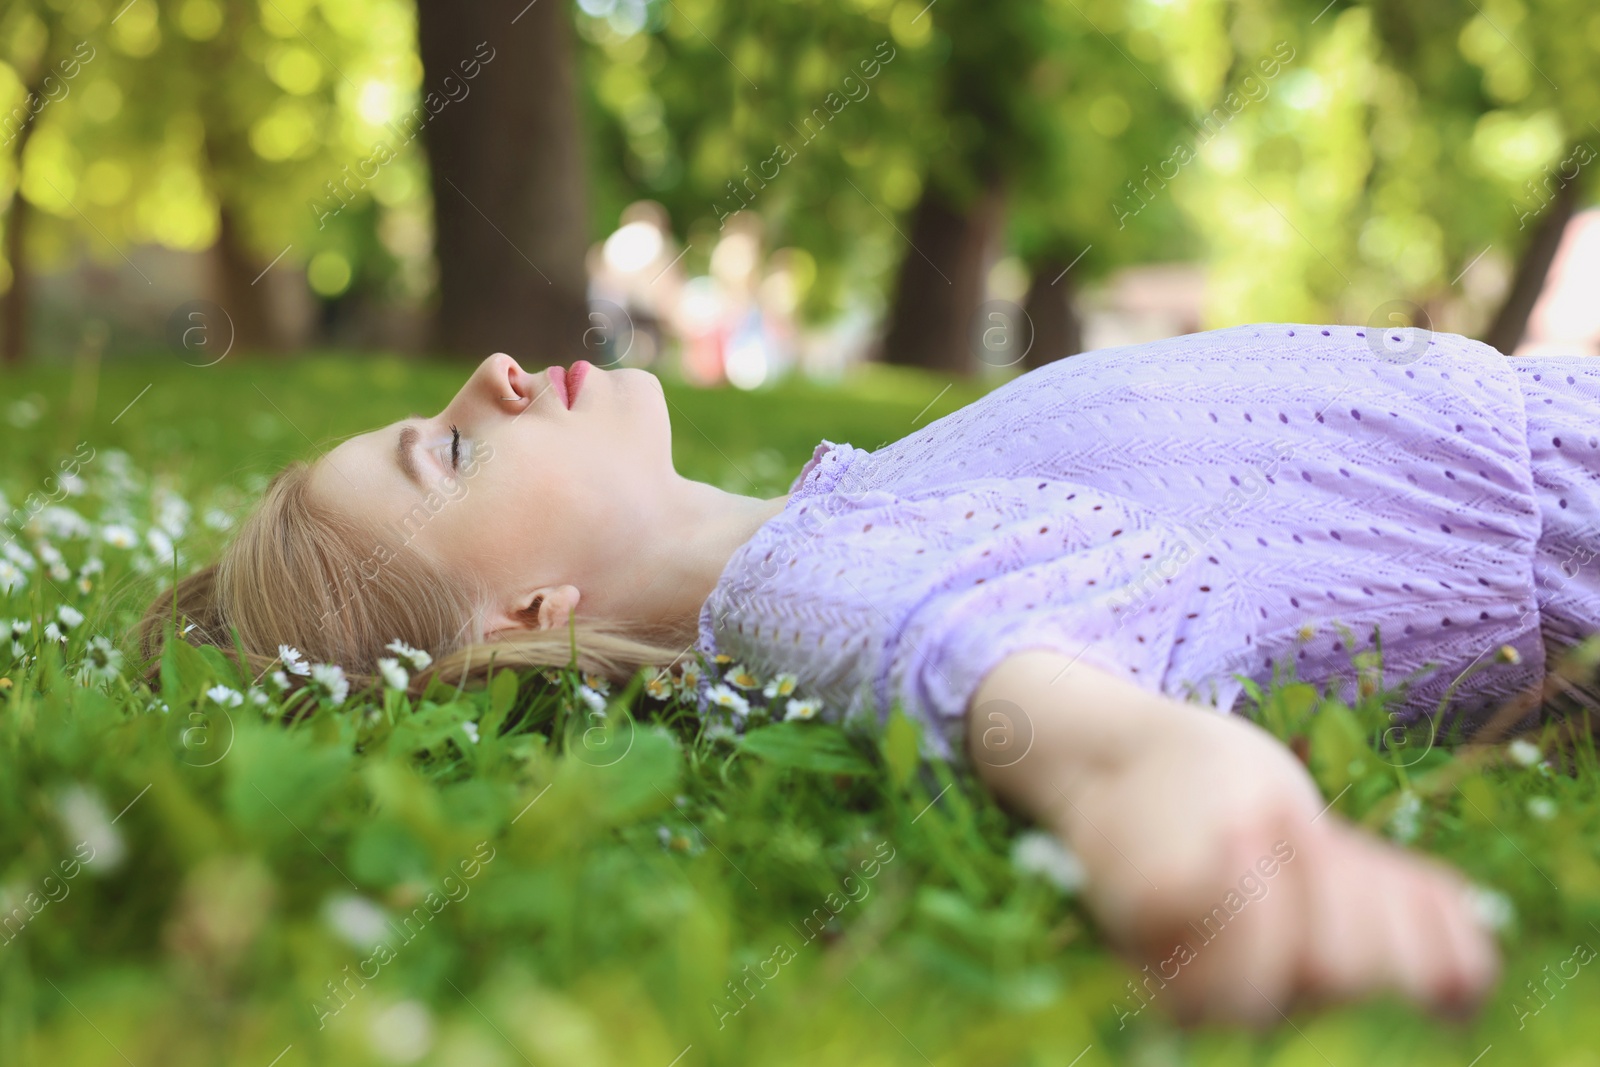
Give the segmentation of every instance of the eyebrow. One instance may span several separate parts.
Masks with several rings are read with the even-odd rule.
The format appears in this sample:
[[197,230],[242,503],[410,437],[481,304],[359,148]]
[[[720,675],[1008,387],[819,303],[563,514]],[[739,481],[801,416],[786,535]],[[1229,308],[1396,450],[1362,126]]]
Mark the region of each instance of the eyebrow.
[[404,474],[419,488],[425,488],[416,462],[414,449],[420,439],[420,433],[415,427],[407,425],[401,428],[397,448],[397,457],[399,465]]

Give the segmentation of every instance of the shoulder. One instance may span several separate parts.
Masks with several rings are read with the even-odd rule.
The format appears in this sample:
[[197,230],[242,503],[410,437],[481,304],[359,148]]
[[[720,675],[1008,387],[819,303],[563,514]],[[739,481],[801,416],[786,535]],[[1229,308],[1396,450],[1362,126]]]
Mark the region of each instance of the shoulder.
[[905,493],[873,489],[799,495],[734,553],[702,611],[702,633],[724,648],[735,633],[768,632],[782,620],[857,629],[863,634],[898,625],[926,598],[957,587],[981,585],[1008,573],[1078,555],[1100,567],[1150,554],[1173,539],[1174,529],[1153,511],[1128,498],[1072,482],[1037,477],[980,479]]

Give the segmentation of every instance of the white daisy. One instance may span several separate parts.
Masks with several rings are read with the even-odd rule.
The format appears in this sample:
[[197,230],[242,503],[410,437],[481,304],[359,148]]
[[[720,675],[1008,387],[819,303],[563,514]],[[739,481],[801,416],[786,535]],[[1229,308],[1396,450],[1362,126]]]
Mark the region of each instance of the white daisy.
[[664,670],[659,669],[648,678],[645,685],[645,693],[653,699],[663,701],[667,700],[672,696],[673,690],[672,679],[670,673]]
[[702,671],[697,662],[691,661],[685,663],[682,669],[679,684],[683,692],[687,693],[695,691],[698,687],[702,678]]
[[186,529],[193,510],[185,499],[174,493],[168,493],[163,495],[158,511],[157,526],[174,539],[181,538]]
[[28,582],[25,575],[15,564],[8,560],[0,559],[0,592],[10,593],[24,588]]
[[813,719],[821,709],[821,701],[814,699],[802,700],[790,698],[786,704],[785,721],[794,720],[803,721]]
[[57,810],[68,841],[86,843],[90,848],[90,858],[84,865],[93,869],[112,870],[120,864],[126,852],[126,843],[98,792],[75,783],[58,797]]
[[309,664],[305,661],[302,654],[295,647],[279,644],[279,657],[284,667],[289,673],[302,676],[308,675],[311,669]]
[[[87,537],[92,531],[92,526],[85,518],[72,508],[60,505],[54,505],[45,509],[38,517],[38,525],[48,532],[50,536],[64,538]],[[67,488],[67,479],[72,476],[63,475],[61,480],[63,488]]]
[[97,453],[101,467],[111,473],[124,477],[132,477],[136,472],[132,458],[125,450],[118,448],[110,448]]
[[735,715],[742,718],[748,715],[750,709],[747,699],[727,685],[720,683],[711,687],[708,692],[708,698],[711,704],[730,710]]
[[145,540],[156,561],[164,567],[170,567],[176,556],[176,549],[172,538],[163,530],[153,527],[147,531]]
[[43,413],[39,404],[25,398],[17,400],[8,406],[6,410],[7,419],[14,426],[23,430],[37,422]]
[[472,743],[477,744],[480,740],[479,728],[477,723],[469,721],[462,723],[462,728]]
[[248,691],[247,698],[253,705],[260,707],[266,706],[269,702],[268,694],[263,690],[257,687],[252,686]]
[[1422,812],[1422,804],[1419,796],[1407,788],[1402,793],[1401,797],[1389,820],[1389,828],[1393,837],[1403,843],[1409,843],[1415,839],[1419,829],[1419,818]]
[[31,622],[27,620],[12,620],[0,625],[0,640],[9,637],[12,656],[21,657],[26,653],[26,647],[21,643],[31,630]]
[[206,695],[215,703],[223,707],[239,707],[243,701],[243,695],[236,690],[224,685],[219,684],[207,690]]
[[602,676],[585,671],[582,675],[582,684],[602,695],[610,694],[610,682]]
[[1010,856],[1017,871],[1042,877],[1066,892],[1075,892],[1083,886],[1086,880],[1086,872],[1080,858],[1051,833],[1037,830],[1023,831],[1014,841]]
[[270,676],[270,680],[273,686],[280,691],[289,689],[291,682],[288,674],[282,670],[276,670]]
[[754,690],[761,689],[764,684],[760,678],[742,664],[736,664],[728,669],[724,676],[724,682],[743,690]]
[[1539,746],[1523,738],[1519,738],[1512,741],[1507,747],[1508,755],[1521,766],[1530,767],[1538,763],[1543,757],[1543,752]]
[[410,678],[405,668],[401,666],[397,659],[385,657],[378,659],[377,664],[379,672],[388,687],[398,690],[405,690],[409,686]]
[[64,562],[57,562],[49,564],[48,573],[52,580],[59,582],[64,582],[69,581],[72,577],[71,569]]
[[37,561],[32,555],[13,540],[8,540],[0,549],[4,556],[24,572],[31,573],[37,566]]
[[128,526],[119,524],[113,524],[104,527],[101,533],[102,539],[112,547],[120,549],[131,549],[137,545],[138,541],[136,532]]
[[105,572],[104,562],[100,557],[91,555],[85,561],[78,569],[78,576],[83,577],[88,577]]
[[232,527],[234,518],[221,508],[212,508],[207,510],[203,518],[203,522],[208,528],[219,531],[224,531]]
[[67,640],[66,636],[61,630],[57,623],[53,621],[45,625],[44,632],[45,638],[49,640],[63,643]]
[[332,706],[337,707],[345,701],[349,692],[349,683],[341,667],[333,664],[312,664],[310,668],[310,677],[313,684]]
[[400,640],[396,639],[384,647],[388,650],[394,652],[397,658],[402,661],[414,672],[419,672],[427,669],[433,662],[431,655],[427,652],[413,647]]
[[1545,821],[1549,821],[1554,818],[1558,810],[1556,802],[1549,796],[1538,795],[1530,798],[1527,802],[1527,810],[1532,817]]
[[1476,918],[1484,925],[1496,931],[1504,930],[1515,921],[1515,908],[1509,897],[1499,891],[1472,883],[1468,888],[1468,903]]
[[84,616],[81,612],[69,605],[60,605],[57,612],[57,617],[63,627],[68,628],[76,627],[84,621]]
[[770,700],[790,697],[794,692],[798,681],[797,676],[791,673],[779,673],[763,690],[763,694]]
[[578,696],[590,709],[593,714],[604,719],[606,713],[606,700],[604,695],[586,685],[579,685],[578,690]]
[[354,948],[365,951],[374,950],[389,934],[388,915],[381,907],[366,897],[344,892],[327,897],[321,910],[322,919],[329,929]]
[[103,636],[95,636],[90,639],[86,652],[86,657],[78,675],[80,682],[97,680],[104,681],[112,681],[120,675],[123,654],[118,650]]

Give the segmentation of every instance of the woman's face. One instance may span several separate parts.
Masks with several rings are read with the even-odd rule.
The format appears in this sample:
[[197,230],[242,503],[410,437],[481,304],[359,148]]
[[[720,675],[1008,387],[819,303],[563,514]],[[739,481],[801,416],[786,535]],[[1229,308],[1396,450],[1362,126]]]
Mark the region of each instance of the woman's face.
[[516,625],[511,614],[539,599],[542,625],[561,625],[582,594],[592,602],[633,546],[650,532],[649,517],[673,477],[669,422],[659,381],[639,369],[600,370],[585,363],[528,374],[507,354],[495,354],[482,362],[447,406],[434,416],[417,415],[343,442],[315,464],[310,487],[316,501],[374,531],[374,546],[407,543],[452,573],[477,582],[500,601],[491,605],[484,624],[489,632]]

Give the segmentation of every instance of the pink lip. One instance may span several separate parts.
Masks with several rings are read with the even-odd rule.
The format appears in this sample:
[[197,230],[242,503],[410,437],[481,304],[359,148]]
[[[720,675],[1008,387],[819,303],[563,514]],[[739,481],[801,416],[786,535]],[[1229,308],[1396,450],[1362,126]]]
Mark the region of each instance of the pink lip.
[[547,377],[550,389],[555,393],[564,407],[570,407],[567,386],[565,380],[565,369],[558,365],[551,365],[547,371]]
[[565,374],[563,383],[567,394],[567,405],[569,409],[574,405],[583,383],[592,365],[583,359],[574,362]]

